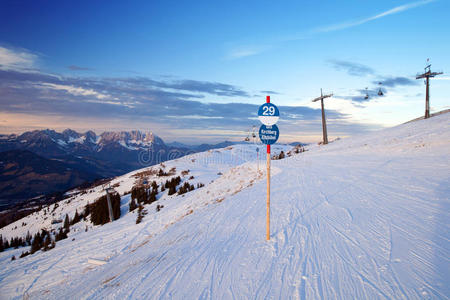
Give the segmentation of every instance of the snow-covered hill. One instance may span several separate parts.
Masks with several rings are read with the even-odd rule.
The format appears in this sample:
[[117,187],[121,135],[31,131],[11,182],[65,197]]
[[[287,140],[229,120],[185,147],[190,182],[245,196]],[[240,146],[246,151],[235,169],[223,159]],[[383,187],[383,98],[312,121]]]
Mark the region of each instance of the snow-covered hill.
[[[0,294],[2,298],[111,298],[150,299],[154,298],[185,299],[267,299],[381,299],[418,298],[449,299],[450,287],[450,113],[355,138],[336,141],[326,146],[311,145],[309,151],[285,159],[272,161],[272,216],[271,241],[265,241],[265,199],[264,160],[261,160],[258,174],[254,146],[242,145],[199,153],[152,167],[156,170],[160,167],[167,171],[175,167],[177,176],[184,172],[183,180],[206,186],[180,196],[160,194],[160,200],[145,207],[148,213],[140,224],[135,224],[136,212],[127,213],[130,194],[122,197],[122,217],[104,226],[93,226],[88,220],[75,224],[67,239],[57,242],[56,248],[11,261],[12,254],[18,257],[24,249],[10,249],[0,253]],[[47,209],[0,230],[0,234],[7,238],[62,224],[51,224],[53,219],[73,214],[103,194],[101,186],[89,193],[74,195],[70,202]],[[114,179],[112,185],[122,195],[131,189],[142,169]],[[87,263],[90,257],[108,262],[100,266]],[[168,178],[150,177],[160,183]],[[156,204],[165,205],[161,211],[156,212]]]

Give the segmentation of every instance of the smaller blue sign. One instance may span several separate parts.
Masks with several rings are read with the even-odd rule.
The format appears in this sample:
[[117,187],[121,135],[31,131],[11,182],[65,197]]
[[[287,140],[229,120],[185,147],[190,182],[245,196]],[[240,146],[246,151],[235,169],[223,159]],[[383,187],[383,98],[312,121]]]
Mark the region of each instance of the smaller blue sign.
[[271,145],[275,143],[278,140],[279,136],[279,130],[277,126],[275,125],[268,126],[266,125],[261,125],[261,126],[259,130],[259,136],[262,143],[267,145]]

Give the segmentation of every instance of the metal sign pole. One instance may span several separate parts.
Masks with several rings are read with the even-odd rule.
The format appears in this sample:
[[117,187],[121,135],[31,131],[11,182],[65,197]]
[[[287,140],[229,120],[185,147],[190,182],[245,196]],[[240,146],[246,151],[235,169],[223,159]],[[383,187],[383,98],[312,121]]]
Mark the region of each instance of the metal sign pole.
[[258,150],[260,149],[257,148],[257,177],[259,173],[259,151]]
[[261,105],[258,111],[258,117],[262,124],[259,130],[259,136],[262,143],[267,145],[266,151],[267,177],[267,189],[266,212],[266,240],[270,240],[270,179],[271,157],[271,144],[273,144],[278,140],[279,136],[279,130],[276,124],[279,118],[280,114],[278,108],[274,104],[270,103],[270,96],[266,96],[266,104]]
[[269,240],[270,240],[270,145],[267,145],[267,207],[266,226],[266,239]]
[[[267,199],[266,204],[267,208],[266,223],[266,239],[270,241],[270,152],[271,148],[270,144],[268,145],[267,146]],[[266,96],[266,103],[270,103],[270,96]]]

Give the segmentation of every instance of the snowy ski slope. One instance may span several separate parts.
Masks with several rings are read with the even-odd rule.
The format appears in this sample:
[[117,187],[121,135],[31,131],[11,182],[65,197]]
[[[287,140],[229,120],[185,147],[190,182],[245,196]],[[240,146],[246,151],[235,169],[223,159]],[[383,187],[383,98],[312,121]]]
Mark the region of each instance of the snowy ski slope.
[[[66,240],[58,242],[55,249],[10,261],[12,255],[18,256],[24,249],[8,250],[0,254],[0,298],[63,299],[386,299],[450,299],[450,113],[350,139],[340,140],[326,146],[311,145],[309,151],[282,160],[272,161],[272,216],[271,241],[265,241],[265,182],[263,173],[257,174],[253,145],[202,153],[165,163],[167,168],[177,166],[177,173],[188,168],[197,181],[207,186],[181,196],[163,196],[159,201],[146,207],[149,212],[141,224],[135,224],[136,213],[126,213],[127,196],[122,197],[124,207],[122,217],[113,223],[83,231],[89,223],[79,223]],[[101,194],[97,192],[76,197],[65,207],[56,209],[57,214],[64,215]],[[0,231],[5,236],[37,227],[36,223],[20,229],[21,220]],[[115,189],[122,193],[133,186],[131,173],[114,179],[122,185]],[[104,266],[88,264],[89,257],[109,261]],[[165,207],[156,214],[154,207],[158,202]],[[32,217],[47,224],[41,213]],[[205,159],[208,153],[216,158]]]

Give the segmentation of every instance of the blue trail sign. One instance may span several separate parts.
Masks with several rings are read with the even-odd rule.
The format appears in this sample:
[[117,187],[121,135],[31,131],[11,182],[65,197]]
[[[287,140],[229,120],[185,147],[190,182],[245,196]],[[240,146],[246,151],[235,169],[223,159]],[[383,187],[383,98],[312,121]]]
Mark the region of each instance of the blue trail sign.
[[270,103],[266,103],[262,105],[261,105],[258,110],[258,117],[259,119],[263,124],[268,126],[276,124],[279,118],[280,114],[278,109],[274,104]]
[[277,126],[278,125],[273,125],[269,126],[265,125],[261,125],[260,129],[259,130],[259,136],[262,143],[267,145],[271,145],[275,143],[278,140],[279,136],[279,130]]

